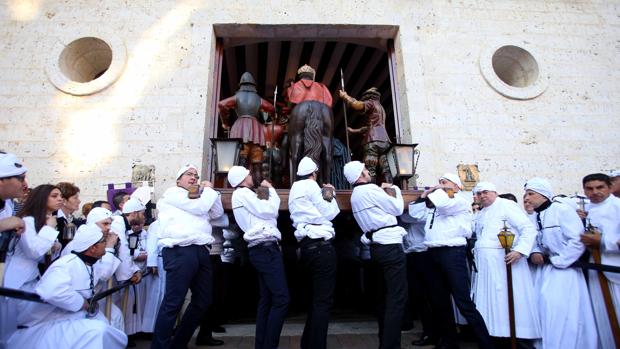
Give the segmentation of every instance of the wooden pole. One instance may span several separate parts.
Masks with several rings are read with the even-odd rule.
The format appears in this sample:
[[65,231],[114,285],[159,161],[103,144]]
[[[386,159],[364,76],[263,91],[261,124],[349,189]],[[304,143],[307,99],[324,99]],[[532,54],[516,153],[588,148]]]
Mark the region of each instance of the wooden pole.
[[[615,344],[617,348],[620,348],[620,328],[617,316],[612,299],[609,286],[608,281],[603,271],[597,271],[597,274],[599,283],[603,297],[608,318]],[[601,264],[601,259],[600,250],[597,248],[593,248],[590,250],[593,257],[595,264]]]
[[[512,279],[512,268],[511,264],[506,264],[507,279],[508,293],[508,302],[510,334],[511,342],[511,349],[517,349],[516,330],[514,308],[513,286]],[[505,251],[507,255],[511,250],[507,249]]]

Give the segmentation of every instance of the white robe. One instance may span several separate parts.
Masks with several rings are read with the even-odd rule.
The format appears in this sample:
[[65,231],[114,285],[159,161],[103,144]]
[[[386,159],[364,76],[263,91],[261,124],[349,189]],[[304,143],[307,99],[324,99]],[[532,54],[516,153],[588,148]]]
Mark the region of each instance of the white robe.
[[[120,299],[120,306],[124,316],[125,322],[125,333],[129,335],[142,331],[142,321],[146,299],[147,290],[146,285],[146,280],[151,276],[147,276],[136,285],[129,286],[119,293]],[[144,270],[146,267],[146,261],[138,262],[134,259],[141,254],[147,252],[147,232],[143,230],[140,234],[138,245],[132,257],[134,263],[140,270]],[[134,303],[135,305],[135,313],[134,310]]]
[[77,255],[66,255],[54,262],[43,276],[37,285],[36,291],[48,304],[37,304],[28,314],[23,314],[21,324],[29,327],[17,330],[10,338],[8,347],[13,348],[86,348],[91,349],[102,348],[125,348],[128,339],[124,333],[110,326],[101,312],[91,319],[86,319],[86,313],[82,308],[85,299],[92,296],[91,286],[91,273],[95,284],[108,272],[100,268],[87,266]]
[[[620,250],[617,243],[620,239],[620,199],[611,194],[607,199],[602,202],[597,204],[591,203],[586,205],[586,209],[590,223],[598,228],[602,234],[601,248],[600,248],[602,264],[620,266]],[[589,270],[589,289],[598,331],[599,335],[599,348],[606,349],[616,347],[611,329],[607,312],[602,294],[597,271]],[[605,277],[607,278],[615,310],[616,316],[620,317],[620,273],[614,273],[606,272]]]
[[585,279],[581,270],[568,267],[579,258],[586,248],[579,239],[584,230],[581,220],[572,207],[555,201],[551,206],[539,213],[542,229],[538,227],[538,249],[550,257],[551,264],[546,264],[541,268],[537,286],[539,297],[539,307],[542,329],[542,348],[557,349],[555,348],[570,349],[597,348],[597,334],[593,312]]
[[147,267],[157,267],[158,275],[150,275],[145,278],[146,294],[146,303],[144,307],[142,322],[142,332],[151,333],[154,331],[155,324],[158,312],[165,293],[165,271],[163,267],[163,259],[160,254],[160,249],[158,246],[158,237],[157,230],[159,226],[159,221],[154,221],[149,227],[147,238]]
[[483,317],[491,336],[500,337],[510,337],[506,265],[504,261],[505,254],[497,236],[503,226],[503,220],[505,220],[509,230],[515,234],[515,238],[512,250],[519,252],[524,256],[512,265],[512,282],[515,316],[516,338],[540,338],[541,330],[535,290],[527,259],[536,239],[536,230],[527,216],[515,202],[497,197],[494,203],[478,212],[475,218],[475,226],[477,238],[474,253],[478,272],[474,274],[473,290],[476,307]]

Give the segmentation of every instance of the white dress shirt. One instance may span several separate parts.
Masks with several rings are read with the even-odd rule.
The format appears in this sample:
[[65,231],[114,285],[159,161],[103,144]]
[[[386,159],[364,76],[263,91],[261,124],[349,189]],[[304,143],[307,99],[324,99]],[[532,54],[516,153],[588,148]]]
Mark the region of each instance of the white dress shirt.
[[158,219],[160,220],[159,237],[158,244],[164,247],[199,245],[211,244],[213,240],[211,233],[211,228],[210,220],[218,217],[224,214],[220,193],[208,187],[205,187],[200,197],[196,199],[189,199],[187,190],[181,187],[175,186],[166,190],[157,204],[159,212]]
[[367,232],[374,231],[372,238],[372,243],[384,244],[402,244],[404,235],[407,233],[402,227],[398,226],[396,217],[401,215],[404,208],[404,204],[400,189],[396,186],[392,186],[396,193],[396,197],[391,196],[378,186],[370,183],[355,186],[351,196],[351,203],[353,214],[358,224],[364,233],[361,238],[362,243],[370,245],[371,241],[366,236]]
[[235,219],[238,225],[244,233],[243,237],[248,242],[248,246],[252,247],[263,242],[272,241],[279,241],[281,238],[281,234],[277,227],[277,220],[280,200],[274,188],[269,188],[269,198],[265,200],[258,199],[256,193],[247,187],[238,187],[232,194],[231,202]]
[[305,179],[294,182],[290,190],[288,203],[289,207],[290,217],[296,230],[295,235],[298,241],[307,236],[312,239],[317,239],[321,238],[325,240],[333,239],[335,232],[331,221],[335,218],[340,211],[335,198],[330,202],[323,199],[320,187],[315,180],[309,179]]
[[424,202],[415,203],[415,202],[410,203],[409,210],[409,214],[415,219],[426,219],[425,232],[425,244],[429,247],[453,247],[466,245],[466,238],[471,237],[472,231],[472,227],[471,206],[462,196],[456,195],[451,199],[443,189],[438,189],[428,195],[435,208],[431,209],[427,208]]

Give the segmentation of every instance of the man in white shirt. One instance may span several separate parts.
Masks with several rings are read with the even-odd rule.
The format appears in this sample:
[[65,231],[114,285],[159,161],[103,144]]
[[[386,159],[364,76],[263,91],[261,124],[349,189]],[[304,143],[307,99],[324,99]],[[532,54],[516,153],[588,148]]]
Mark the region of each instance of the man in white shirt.
[[[532,223],[516,202],[498,197],[497,190],[494,184],[489,182],[480,182],[474,189],[475,196],[481,207],[475,218],[475,232],[477,237],[474,252],[478,272],[474,274],[473,291],[475,304],[484,319],[491,337],[510,337],[507,276],[505,264],[510,264],[512,269],[512,282],[514,305],[516,335],[522,348],[533,348],[533,339],[541,337],[541,330],[535,289],[527,259],[536,241],[537,231]],[[515,236],[511,251],[506,254],[499,241],[498,234],[504,227],[504,223]],[[497,343],[501,343],[503,339],[497,339]]]
[[[362,162],[356,161],[351,161],[344,166],[344,174],[349,183],[353,185],[353,191],[351,195],[351,206],[354,217],[363,233],[361,240],[363,244],[370,245],[371,260],[383,271],[385,296],[379,306],[379,339],[381,348],[400,348],[401,338],[400,330],[403,314],[407,301],[406,261],[402,243],[406,232],[397,222],[397,217],[403,213],[404,203],[400,190],[397,186],[387,183],[382,183],[381,188],[371,182],[372,178]],[[394,190],[395,197],[388,195],[383,189],[390,188]]]
[[308,157],[303,157],[297,168],[297,180],[292,185],[289,195],[289,210],[291,219],[296,230],[295,235],[298,241],[300,249],[300,260],[308,272],[311,279],[312,291],[312,300],[308,313],[301,340],[301,348],[308,348],[317,349],[326,348],[327,335],[330,309],[333,301],[333,296],[336,280],[336,266],[337,262],[336,253],[331,241],[336,233],[331,222],[340,212],[335,197],[335,188],[329,183],[322,186],[328,190],[332,190],[334,195],[330,201],[325,200],[322,195],[321,189],[317,183],[318,166]]
[[614,196],[619,197],[620,197],[620,170],[614,170],[616,171],[612,171],[609,175],[611,182],[611,191]]
[[269,196],[266,200],[259,199],[253,189],[254,183],[248,169],[240,166],[233,166],[228,173],[227,177],[230,184],[235,189],[232,195],[231,202],[235,219],[239,227],[244,233],[244,240],[248,242],[248,255],[250,261],[257,271],[260,293],[256,319],[255,349],[272,349],[278,347],[280,335],[288,308],[289,300],[289,294],[284,269],[282,254],[277,243],[281,240],[281,234],[277,227],[277,220],[280,200],[273,186],[264,179],[260,185],[268,188]]
[[429,247],[431,275],[429,282],[431,291],[431,305],[438,318],[437,330],[441,337],[437,348],[458,348],[458,343],[455,320],[450,295],[452,297],[458,309],[471,327],[481,348],[493,348],[493,344],[484,321],[471,298],[470,293],[470,281],[466,258],[466,239],[471,237],[472,232],[471,203],[458,194],[462,185],[459,178],[454,174],[447,173],[440,177],[438,185],[422,193],[419,199],[409,205],[409,214],[415,218],[426,217],[425,234],[425,245]]
[[[28,186],[26,179],[26,175],[27,169],[17,158],[14,154],[0,152],[0,245],[8,246],[15,243],[16,240],[12,241],[14,234],[20,235],[25,229],[25,222],[20,218],[13,215],[14,211],[13,199],[22,197]],[[0,297],[0,348],[4,347],[8,338],[14,330],[16,325],[14,313],[14,309],[9,301],[8,297]],[[4,286],[4,260],[7,256],[7,251],[0,251],[0,286]]]
[[[600,173],[586,175],[582,180],[584,193],[590,201],[585,207],[585,211],[577,210],[578,214],[598,229],[601,234],[581,234],[581,240],[587,247],[599,249],[601,257],[601,264],[620,266],[620,250],[617,243],[620,239],[620,199],[612,194],[612,182],[610,176]],[[606,278],[614,307],[613,309],[606,309],[599,279],[599,272],[590,269],[588,284],[599,335],[599,348],[605,349],[614,348],[618,345],[614,340],[607,311],[614,311],[617,319],[620,315],[620,274],[608,272],[604,273],[604,277]]]
[[[189,199],[189,189],[198,183],[198,168],[193,165],[186,165],[177,172],[175,186],[166,190],[158,202],[160,226],[158,243],[162,248],[163,265],[166,270],[166,291],[157,318],[151,348],[185,348],[193,335],[202,317],[207,310],[212,300],[212,271],[209,254],[209,246],[214,240],[211,233],[210,219],[219,217],[224,213],[220,195],[207,180],[201,183],[202,192],[197,199]],[[173,328],[189,288],[192,292],[192,298],[172,338]]]
[[85,348],[91,349],[126,348],[127,336],[121,331],[109,325],[101,310],[87,314],[90,305],[89,300],[95,293],[95,286],[98,281],[110,277],[118,261],[110,257],[111,264],[104,267],[98,262],[106,253],[106,240],[100,228],[95,225],[83,225],[72,240],[72,252],[60,258],[50,266],[36,287],[36,293],[49,304],[39,304],[26,314],[22,314],[23,321],[20,327],[9,340],[8,347],[15,348]]

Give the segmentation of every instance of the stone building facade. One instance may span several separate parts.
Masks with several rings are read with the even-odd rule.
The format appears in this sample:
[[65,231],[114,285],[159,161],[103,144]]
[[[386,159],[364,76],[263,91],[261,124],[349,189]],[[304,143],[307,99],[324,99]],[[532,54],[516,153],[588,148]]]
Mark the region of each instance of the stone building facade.
[[[393,41],[395,70],[389,74],[396,87],[401,141],[420,143],[419,185],[433,185],[437,176],[462,164],[477,164],[481,179],[494,181],[502,192],[522,193],[522,185],[529,176],[550,177],[558,192],[571,194],[580,189],[580,178],[590,172],[620,169],[620,123],[620,82],[617,61],[620,51],[620,1],[597,0],[549,1],[530,0],[496,1],[475,0],[311,1],[171,1],[7,0],[0,8],[0,149],[16,153],[27,163],[31,185],[68,180],[80,185],[84,201],[102,198],[106,183],[127,182],[130,178],[133,164],[155,165],[156,196],[173,183],[176,170],[186,162],[209,166],[209,141],[218,119],[213,116],[213,103],[223,96],[216,95],[217,38],[224,35],[273,39],[296,25],[305,24],[287,35],[317,40],[345,36],[355,38],[385,35]],[[252,30],[262,25],[278,28],[274,33]],[[376,35],[374,27],[389,28]]]

